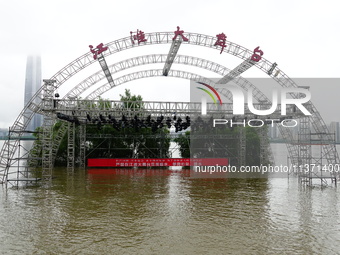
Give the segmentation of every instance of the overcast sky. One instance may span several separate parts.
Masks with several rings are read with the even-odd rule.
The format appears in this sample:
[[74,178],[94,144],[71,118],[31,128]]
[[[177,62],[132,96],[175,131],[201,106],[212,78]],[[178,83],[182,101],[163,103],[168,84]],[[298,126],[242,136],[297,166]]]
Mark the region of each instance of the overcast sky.
[[[107,43],[130,35],[130,31],[142,30],[148,32],[174,31],[178,25],[186,32],[194,32],[214,36],[224,31],[228,40],[250,49],[260,46],[264,53],[264,57],[270,61],[278,63],[280,68],[290,77],[311,78],[311,77],[338,78],[340,53],[338,49],[340,41],[339,29],[340,21],[339,14],[340,4],[339,0],[309,1],[288,0],[282,1],[264,0],[231,0],[225,1],[209,0],[181,1],[177,0],[165,1],[124,1],[50,0],[0,0],[0,29],[1,33],[0,42],[1,53],[0,72],[0,128],[8,128],[14,121],[23,107],[26,59],[29,54],[39,54],[42,59],[43,79],[48,79],[73,60],[88,52],[90,44]],[[190,82],[164,77],[155,79],[150,78],[124,85],[110,95],[116,100],[126,87],[136,94],[141,94],[145,100],[182,100],[180,90]],[[340,121],[338,96],[340,92],[340,84],[325,88],[319,87],[312,88],[312,100],[327,122],[334,120]],[[229,68],[235,67],[232,56],[212,50],[206,52],[194,46],[190,47],[181,47],[179,54],[193,55],[224,64]],[[109,66],[118,60],[151,53],[168,53],[170,44],[163,47],[146,46],[142,49],[122,52],[107,60]],[[250,73],[244,73],[244,77],[259,76],[265,77],[264,73]],[[88,77],[93,73],[85,70],[81,72]],[[100,70],[99,65],[96,70]]]

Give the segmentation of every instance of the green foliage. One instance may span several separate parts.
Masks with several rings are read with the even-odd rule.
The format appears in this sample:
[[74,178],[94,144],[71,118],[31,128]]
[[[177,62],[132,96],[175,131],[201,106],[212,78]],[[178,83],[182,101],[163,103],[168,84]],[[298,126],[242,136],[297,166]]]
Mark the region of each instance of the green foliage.
[[180,135],[176,138],[174,139],[174,143],[175,142],[179,145],[179,149],[180,155],[182,158],[190,158],[190,131],[186,131],[185,133]]
[[[142,108],[143,106],[143,102],[142,104],[143,98],[142,99],[141,95],[135,96],[137,95],[131,95],[131,93],[129,89],[125,89],[125,94],[123,95],[120,94],[120,101],[122,101],[124,105],[125,108],[129,109],[132,103],[130,102],[134,102],[135,107],[137,108]],[[137,107],[136,106],[137,104]]]

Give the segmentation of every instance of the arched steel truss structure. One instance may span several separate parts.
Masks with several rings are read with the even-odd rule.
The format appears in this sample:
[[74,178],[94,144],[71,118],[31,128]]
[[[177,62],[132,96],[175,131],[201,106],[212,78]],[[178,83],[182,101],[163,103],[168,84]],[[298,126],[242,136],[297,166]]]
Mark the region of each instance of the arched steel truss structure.
[[[109,70],[111,74],[114,74],[124,70],[139,66],[143,66],[149,64],[154,64],[165,63],[167,58],[167,54],[154,54],[150,55],[147,55],[135,57],[118,62],[109,66]],[[177,55],[172,63],[192,66],[204,69],[215,73],[216,74],[223,76],[227,75],[231,70],[217,63],[205,59],[184,55]],[[63,98],[77,98],[88,89],[106,77],[101,70],[86,78],[72,89]],[[252,88],[254,97],[257,101],[270,101],[258,88],[242,77],[232,80],[247,91],[250,88]],[[116,79],[113,83],[115,87],[128,81],[137,79],[138,77],[133,77],[129,74]],[[109,89],[114,88],[108,83],[92,93],[88,98],[95,98]],[[201,77],[200,82],[207,82],[212,85],[215,83],[210,80],[208,80]],[[194,79],[195,75],[193,73],[190,79]],[[226,93],[230,93],[227,90]]]
[[[87,99],[94,100],[107,91],[122,84],[133,80],[151,77],[161,76],[163,75],[161,70],[151,69],[127,74],[107,83],[96,90],[84,98]],[[165,63],[168,55],[162,54],[155,54],[151,55],[140,56],[121,61],[108,67],[112,75],[124,70],[138,66],[150,64]],[[207,60],[190,56],[177,55],[174,60],[174,63],[188,65],[198,67],[215,73],[223,77],[228,74],[231,70],[217,63]],[[79,97],[98,82],[106,78],[102,71],[98,71],[81,82],[69,91],[63,98],[64,100],[68,98],[72,100]],[[247,91],[252,88],[254,99],[262,104],[266,103],[268,106],[271,105],[271,100],[264,95],[259,89],[247,80],[241,77],[234,78],[234,82],[244,90]],[[171,77],[183,78],[191,80],[203,82],[214,86],[215,82],[199,75],[178,70],[170,70],[167,75]],[[60,132],[54,140],[52,158],[54,159],[62,137],[64,137],[67,130],[66,128],[66,124],[61,128]],[[218,89],[219,93],[223,95],[232,101],[232,97],[228,90],[224,89]],[[285,132],[285,129],[282,132],[286,140],[292,141],[292,135],[289,129]],[[297,150],[297,146],[292,144],[287,144],[290,154]],[[281,131],[283,126],[278,126]]]
[[[14,132],[16,138],[20,138],[25,131],[26,125],[32,118],[36,112],[41,112],[44,97],[47,95],[51,96],[55,90],[59,88],[62,84],[86,67],[96,62],[93,58],[90,52],[76,59],[62,69],[52,77],[48,85],[41,88],[32,98],[30,102],[26,105],[17,118],[10,130]],[[132,48],[146,45],[159,44],[166,44],[173,43],[173,32],[161,32],[157,33],[145,33],[146,42],[139,44],[134,44],[129,36],[106,44],[107,50],[102,53],[103,57]],[[263,71],[283,87],[298,87],[296,83],[277,67],[271,70],[274,64],[262,57],[261,61],[253,63],[256,67]],[[18,143],[18,139],[5,141],[0,154],[0,183],[4,183],[6,174],[9,168],[13,163],[16,150]],[[321,140],[333,140],[330,136],[327,128],[323,120],[314,105],[310,102],[308,106],[313,115],[309,119],[311,124]],[[215,44],[216,37],[194,33],[183,33],[188,40],[181,43],[207,47],[220,50]],[[246,61],[250,59],[254,52],[232,42],[226,41],[226,46],[222,52],[230,54]],[[325,156],[329,164],[335,164],[339,162],[339,158],[334,144],[324,144]],[[288,146],[289,152],[294,158],[298,158],[299,151],[292,147]],[[216,65],[214,72],[223,70]],[[41,103],[37,104],[33,102],[37,99],[41,99]],[[69,95],[80,93],[75,89]],[[288,138],[290,135],[283,132],[284,137]],[[103,87],[103,93],[109,88]],[[263,96],[263,93],[259,93],[259,98]],[[206,62],[208,66],[213,62]],[[163,58],[160,54],[158,57]],[[194,57],[189,60],[194,60]]]

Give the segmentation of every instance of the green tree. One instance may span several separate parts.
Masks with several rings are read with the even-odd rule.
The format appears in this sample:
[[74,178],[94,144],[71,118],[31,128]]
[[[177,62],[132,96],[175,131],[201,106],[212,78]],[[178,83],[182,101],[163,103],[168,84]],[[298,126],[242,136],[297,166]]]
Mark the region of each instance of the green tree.
[[124,95],[120,94],[120,102],[121,100],[124,104],[124,107],[128,109],[130,108],[131,104],[134,104],[135,108],[137,103],[138,106],[136,107],[141,108],[143,107],[143,99],[141,95],[132,95],[130,90],[129,89],[125,89],[125,93]]
[[183,158],[190,158],[190,131],[186,131],[184,134],[180,134],[179,136],[174,139],[174,143],[175,142],[178,144],[179,148],[180,156]]

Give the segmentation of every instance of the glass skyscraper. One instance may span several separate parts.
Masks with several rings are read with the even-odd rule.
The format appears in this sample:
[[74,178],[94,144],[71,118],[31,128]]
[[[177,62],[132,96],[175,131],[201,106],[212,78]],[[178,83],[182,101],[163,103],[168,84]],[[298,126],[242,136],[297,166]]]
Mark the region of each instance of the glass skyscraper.
[[[40,56],[28,56],[27,58],[26,71],[25,88],[25,92],[24,101],[25,105],[29,102],[33,96],[40,88],[42,83],[41,64],[41,60]],[[28,125],[27,124],[26,130],[33,131],[38,127],[42,126],[43,119],[42,115],[38,114],[35,114],[35,115]],[[35,99],[34,103],[38,104],[39,99]]]

